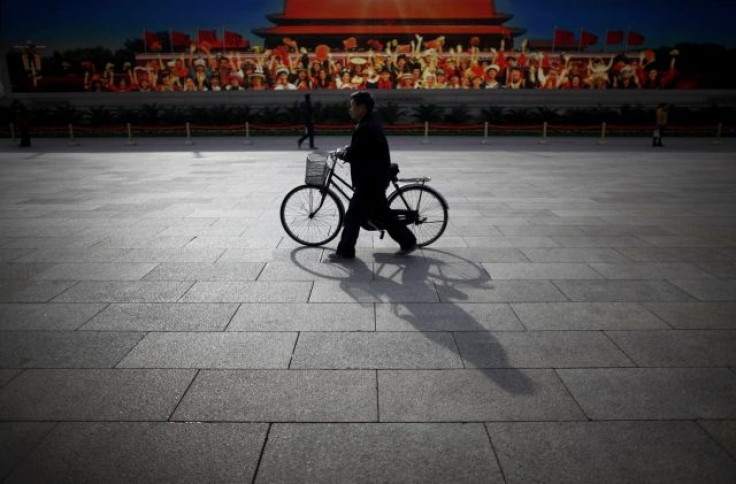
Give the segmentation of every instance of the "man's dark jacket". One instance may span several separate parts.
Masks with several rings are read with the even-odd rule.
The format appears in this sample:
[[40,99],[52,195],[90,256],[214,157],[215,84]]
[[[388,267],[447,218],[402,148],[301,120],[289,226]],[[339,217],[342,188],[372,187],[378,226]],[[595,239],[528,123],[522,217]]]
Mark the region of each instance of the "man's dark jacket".
[[352,136],[351,144],[344,159],[350,163],[353,187],[357,190],[363,192],[384,193],[389,184],[389,174],[391,161],[388,144],[381,126],[372,114],[367,114],[358,124]]

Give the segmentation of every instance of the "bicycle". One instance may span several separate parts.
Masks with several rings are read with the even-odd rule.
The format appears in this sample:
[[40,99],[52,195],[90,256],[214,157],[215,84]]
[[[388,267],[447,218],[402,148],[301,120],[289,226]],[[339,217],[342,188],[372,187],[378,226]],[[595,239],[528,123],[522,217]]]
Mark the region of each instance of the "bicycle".
[[[334,171],[339,160],[340,150],[334,150],[327,152],[314,152],[307,155],[305,183],[292,189],[285,197],[281,205],[280,212],[281,223],[290,238],[304,246],[318,246],[328,243],[336,237],[343,225],[345,208],[338,194],[348,201],[353,190],[352,185]],[[426,184],[432,179],[424,176],[415,178],[398,178],[399,168],[397,164],[390,164],[390,181],[394,189],[387,198],[391,211],[412,230],[417,239],[417,246],[424,247],[433,243],[444,233],[448,222],[448,205],[442,194]],[[385,230],[380,224],[367,219],[361,225],[363,229],[370,231],[380,231],[380,238],[384,238]]]

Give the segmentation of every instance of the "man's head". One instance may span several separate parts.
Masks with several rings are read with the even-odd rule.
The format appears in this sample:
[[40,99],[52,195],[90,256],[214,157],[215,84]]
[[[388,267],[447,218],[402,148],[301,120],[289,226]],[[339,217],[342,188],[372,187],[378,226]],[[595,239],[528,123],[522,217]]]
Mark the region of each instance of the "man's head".
[[365,91],[357,91],[351,95],[350,107],[349,112],[351,116],[354,120],[359,121],[367,115],[372,113],[375,103],[373,98],[369,92]]

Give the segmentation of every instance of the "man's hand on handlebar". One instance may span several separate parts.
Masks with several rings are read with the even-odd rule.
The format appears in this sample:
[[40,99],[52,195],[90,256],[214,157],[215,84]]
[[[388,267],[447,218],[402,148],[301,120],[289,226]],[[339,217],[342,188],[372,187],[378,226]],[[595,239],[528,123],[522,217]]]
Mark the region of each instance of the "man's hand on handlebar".
[[349,150],[349,145],[344,146],[344,147],[336,149],[334,153],[335,153],[335,157],[343,161],[347,162],[347,160],[346,160]]

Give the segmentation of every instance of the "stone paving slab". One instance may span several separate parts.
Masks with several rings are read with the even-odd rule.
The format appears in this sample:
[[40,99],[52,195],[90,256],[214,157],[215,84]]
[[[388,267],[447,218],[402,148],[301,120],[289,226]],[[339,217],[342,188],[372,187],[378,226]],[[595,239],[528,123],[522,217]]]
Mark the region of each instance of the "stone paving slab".
[[605,336],[599,332],[587,331],[543,331],[541,332],[486,332],[480,333],[472,332],[458,333],[454,335],[466,368],[554,368],[619,367],[634,366],[634,363]]
[[535,247],[558,247],[559,245],[550,237],[463,237],[469,248],[512,248]]
[[736,280],[704,280],[689,279],[685,280],[672,280],[673,284],[702,301],[733,301],[736,296]]
[[34,252],[35,252],[35,249],[23,248],[0,248],[0,262],[7,262],[16,261],[22,257]]
[[495,281],[470,285],[461,283],[457,284],[437,287],[437,291],[442,302],[494,302],[498,303],[507,302],[543,302],[566,301],[567,297],[561,292],[550,281],[519,281],[513,280]]
[[736,262],[710,262],[707,261],[703,262],[698,262],[694,264],[715,277],[722,279],[736,279]]
[[550,239],[559,247],[601,247],[606,248],[629,247],[648,247],[651,245],[639,237],[621,236],[602,236],[596,237],[592,236],[570,237],[560,237],[554,236]]
[[685,331],[610,331],[606,334],[628,355],[641,367],[679,367],[683,368],[708,367],[736,367],[736,331],[706,331],[689,330]]
[[45,304],[14,303],[16,304],[0,304],[0,330],[76,330],[105,308],[105,304],[65,304],[61,303]]
[[729,453],[734,460],[736,460],[736,420],[730,420],[726,421],[718,420],[707,420],[698,422],[701,427],[723,448]]
[[22,370],[16,369],[0,369],[0,388],[4,386],[14,379],[16,376],[22,372]]
[[381,422],[466,422],[536,420],[581,420],[585,418],[581,410],[552,370],[489,369],[485,370],[468,369],[464,370],[378,370],[378,390]]
[[5,368],[112,368],[143,338],[144,334],[124,332],[106,333],[79,331],[14,331],[3,333],[0,339],[0,367]]
[[609,262],[625,262],[629,260],[625,256],[611,248],[522,248],[521,251],[531,262],[542,263]]
[[597,420],[643,420],[736,419],[736,374],[724,368],[632,368],[628,369],[562,369],[557,371],[566,386],[590,419]]
[[47,422],[2,422],[0,425],[0,479],[4,479],[17,464],[32,450],[36,447],[41,440],[49,434],[56,425],[55,423]]
[[86,281],[135,281],[140,280],[155,268],[157,264],[151,263],[144,264],[128,263],[61,263],[37,274],[33,278],[37,280],[63,280]]
[[344,282],[317,280],[309,297],[309,303],[346,303],[351,302],[364,303],[419,302],[439,302],[437,291],[433,285],[425,282],[410,282],[402,284],[391,282],[378,281],[372,282]]
[[322,259],[323,248],[308,248],[303,247],[295,249],[226,249],[217,262],[258,262],[281,261],[295,261],[304,263],[309,262],[318,262]]
[[192,263],[165,263],[159,264],[142,279],[149,281],[220,281],[235,282],[254,281],[261,273],[265,265],[264,263],[236,262],[220,263],[194,262]]
[[649,247],[645,248],[617,248],[616,250],[631,260],[637,262],[690,262],[713,261],[729,261],[734,259],[723,249],[699,248],[660,248]]
[[10,483],[39,482],[53,482],[60,476],[74,482],[219,482],[251,482],[254,476],[267,430],[266,424],[228,423],[207,424],[191,423],[80,423],[61,423],[20,465],[6,480]]
[[167,332],[165,333],[150,333],[118,364],[116,368],[172,368],[245,369],[287,369],[298,334],[294,333],[187,332]]
[[144,303],[120,304],[116,303],[109,305],[80,329],[95,331],[216,331],[225,329],[238,308],[238,304],[159,303]]
[[21,280],[32,279],[37,275],[49,269],[55,265],[54,263],[24,263],[0,262],[0,280]]
[[577,280],[598,279],[603,278],[600,274],[592,269],[588,264],[580,263],[484,263],[483,267],[490,275],[492,279],[497,280],[511,279],[513,280],[540,279],[544,280],[557,279],[573,279]]
[[84,281],[78,283],[55,298],[54,302],[80,302],[137,303],[164,302],[175,302],[180,299],[192,285],[192,282],[118,282]]
[[156,236],[136,234],[137,235],[116,235],[105,239],[94,246],[104,248],[148,249],[180,249],[190,242],[191,236]]
[[463,364],[458,353],[457,346],[451,334],[434,332],[430,333],[386,333],[305,333],[300,335],[290,368],[301,369],[381,369],[462,368]]
[[6,281],[0,280],[0,303],[27,303],[32,302],[39,303],[48,302],[68,289],[76,284],[72,281]]
[[181,298],[181,302],[194,302],[223,303],[230,302],[253,303],[261,302],[266,303],[288,303],[307,302],[313,286],[313,282],[196,282],[186,294]]
[[462,304],[444,303],[404,303],[400,304],[376,304],[376,331],[424,331],[512,331],[524,329],[516,315],[508,304],[477,303]]
[[259,470],[257,482],[291,482],[297,479],[302,482],[337,483],[351,482],[414,483],[439,482],[468,483],[484,482],[492,483],[504,481],[485,432],[480,424],[412,424],[390,423],[340,424],[285,424],[273,424]]
[[645,303],[646,307],[676,329],[736,329],[736,303],[731,302],[717,303],[693,302],[689,303]]
[[360,370],[344,371],[284,370],[203,370],[199,374],[172,417],[172,421],[235,421],[258,422],[373,422],[377,421],[376,371]]
[[179,249],[132,249],[121,255],[116,258],[116,262],[206,262],[215,263],[223,254],[226,249],[216,248],[185,248]]
[[359,261],[354,261],[339,264],[324,262],[305,262],[304,264],[296,265],[292,262],[268,262],[263,271],[258,278],[259,281],[313,281],[325,278],[330,279],[336,279],[342,281],[373,281],[373,272],[372,267]]
[[668,281],[592,281],[556,280],[554,285],[566,294],[572,301],[594,301],[599,302],[616,301],[689,301],[694,298]]
[[439,262],[526,262],[529,261],[524,255],[519,248],[490,248],[480,247],[454,248],[450,251],[446,250],[438,250],[431,247],[423,249],[424,256]]
[[373,304],[344,303],[297,303],[289,304],[267,303],[241,304],[227,328],[228,331],[375,331],[376,318]]
[[487,426],[507,483],[542,482],[578,483],[603,482],[670,482],[674,483],[709,482],[732,482],[736,477],[736,464],[692,422],[523,422],[519,423],[489,423]]
[[31,369],[25,371],[0,391],[0,421],[140,421],[145,420],[166,421],[196,374],[196,370],[63,369]]
[[411,281],[435,281],[439,283],[463,282],[468,283],[486,281],[491,278],[481,264],[458,262],[447,263],[434,260],[430,257],[418,262],[406,263],[397,263],[391,264],[382,262],[373,264],[376,281],[389,281],[400,283]]
[[669,329],[668,325],[641,305],[637,303],[617,302],[552,302],[550,303],[515,303],[511,305],[515,313],[527,329],[534,330],[583,330],[626,329]]
[[607,279],[631,280],[682,279],[713,279],[712,275],[690,263],[591,263],[590,266],[597,272]]
[[[92,248],[70,248],[66,249],[62,248],[46,249],[42,249],[36,250],[25,256],[14,260],[16,262],[25,262],[23,263],[38,262],[72,263],[75,262],[117,262],[130,249],[114,249],[90,247]],[[139,261],[142,262],[152,262],[150,261]]]

